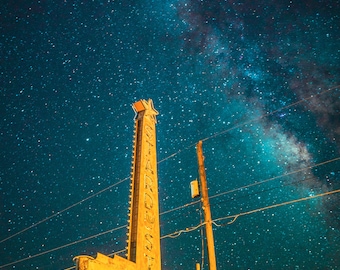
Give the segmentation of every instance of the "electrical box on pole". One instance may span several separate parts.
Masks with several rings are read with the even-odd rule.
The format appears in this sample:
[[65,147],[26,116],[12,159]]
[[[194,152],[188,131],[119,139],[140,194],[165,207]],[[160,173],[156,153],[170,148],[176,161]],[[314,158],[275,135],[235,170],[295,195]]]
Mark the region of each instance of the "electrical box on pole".
[[196,198],[200,196],[199,188],[199,184],[197,179],[196,179],[190,182],[191,193],[191,197],[193,198]]

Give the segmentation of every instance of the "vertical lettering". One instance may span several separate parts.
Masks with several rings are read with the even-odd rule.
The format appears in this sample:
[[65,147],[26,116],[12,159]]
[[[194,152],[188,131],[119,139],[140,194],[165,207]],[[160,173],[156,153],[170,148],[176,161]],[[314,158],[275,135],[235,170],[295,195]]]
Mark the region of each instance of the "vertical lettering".
[[158,230],[156,226],[159,226],[157,191],[157,165],[155,143],[155,121],[154,114],[153,114],[147,110],[146,111],[141,122],[142,125],[141,130],[143,134],[141,144],[142,146],[140,156],[141,158],[139,176],[140,174],[139,193],[139,207],[140,211],[138,215],[139,216],[138,221],[142,222],[138,226],[138,241],[140,249],[138,250],[143,252],[144,259],[140,261],[140,269],[149,270],[155,270],[157,267],[156,262],[158,262],[159,244],[155,237],[158,237]]
[[144,193],[144,204],[145,208],[146,208],[150,210],[153,208],[153,200],[152,195],[151,197],[148,193]]
[[149,158],[146,162],[146,164],[145,169],[152,174],[154,174],[154,172],[150,161]]
[[153,265],[155,258],[147,254],[144,254],[144,255],[147,259],[148,270],[151,269],[151,268]]
[[145,129],[147,138],[150,140],[153,138],[153,131],[154,131],[152,127],[148,125],[145,125]]
[[149,176],[145,174],[144,177],[144,187],[145,189],[151,191],[149,192],[153,193],[153,182],[154,182],[152,178]]
[[152,142],[154,129],[150,126],[146,125],[145,127],[146,135],[147,150],[148,150],[147,152],[150,156],[151,154],[151,147],[153,146]]
[[147,250],[152,251],[153,247],[153,236],[150,234],[145,234],[145,246]]
[[152,230],[154,228],[155,218],[153,211],[146,211],[145,214],[145,226],[148,230]]
[[154,201],[153,195],[153,191],[154,179],[148,175],[144,173],[144,189],[145,187],[144,194],[144,205],[146,209],[145,210],[144,223],[145,227],[149,230],[152,230],[154,227],[155,219],[155,215],[153,209],[153,199]]

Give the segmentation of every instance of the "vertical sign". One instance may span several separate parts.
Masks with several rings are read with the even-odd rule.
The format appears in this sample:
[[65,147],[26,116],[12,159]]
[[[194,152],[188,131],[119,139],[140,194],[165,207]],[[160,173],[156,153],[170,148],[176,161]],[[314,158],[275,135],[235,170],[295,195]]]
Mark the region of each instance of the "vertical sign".
[[152,100],[140,100],[132,105],[136,113],[135,124],[134,153],[132,170],[130,212],[128,236],[128,260],[136,263],[137,269],[146,270],[161,270],[160,239],[159,217],[158,194],[157,161],[156,154],[156,134],[155,129],[157,112],[154,108]]
[[156,151],[156,134],[155,129],[157,112],[154,108],[152,100],[141,100],[133,104],[133,108],[136,112],[135,123],[135,131],[133,161],[131,183],[131,189],[129,213],[128,244],[128,253],[127,260],[117,255],[111,258],[98,252],[96,258],[85,255],[76,256],[74,259],[77,263],[76,270],[161,270],[160,238],[158,192],[157,164]]

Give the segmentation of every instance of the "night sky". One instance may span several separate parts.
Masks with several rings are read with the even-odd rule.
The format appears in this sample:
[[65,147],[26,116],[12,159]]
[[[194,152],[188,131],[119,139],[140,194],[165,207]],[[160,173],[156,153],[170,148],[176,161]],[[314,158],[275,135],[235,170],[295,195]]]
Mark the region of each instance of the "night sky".
[[[340,183],[340,1],[320,0],[266,1],[179,0],[79,1],[1,1],[0,14],[0,111],[1,115],[0,130],[0,269],[62,269],[74,266],[72,257],[82,254],[94,255],[97,251],[107,254],[126,248],[126,227],[128,215],[129,178],[131,169],[134,113],[130,105],[141,99],[152,99],[158,112],[157,137],[161,236],[201,224],[200,199],[191,199],[189,183],[198,177],[195,144],[202,139],[213,220],[260,208],[339,189]],[[340,269],[340,192],[238,217],[231,225],[232,218],[216,220],[214,230],[218,269]],[[195,269],[195,263],[202,261],[201,227],[175,237],[161,240],[163,270],[178,269]],[[112,232],[49,252],[45,252],[115,228]],[[207,252],[204,244],[203,265],[207,270]],[[196,201],[197,203],[169,212],[164,212]]]

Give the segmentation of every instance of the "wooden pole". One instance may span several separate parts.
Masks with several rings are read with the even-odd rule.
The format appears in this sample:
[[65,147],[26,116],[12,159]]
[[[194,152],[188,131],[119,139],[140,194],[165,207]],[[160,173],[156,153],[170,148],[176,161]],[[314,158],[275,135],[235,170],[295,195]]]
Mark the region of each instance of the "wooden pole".
[[207,247],[208,251],[209,269],[212,270],[216,270],[216,262],[214,242],[211,214],[210,207],[206,177],[206,175],[204,163],[204,159],[202,147],[202,141],[197,142],[197,154],[199,170],[200,182],[201,185],[202,199],[204,214],[205,225],[206,229]]

